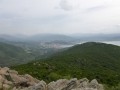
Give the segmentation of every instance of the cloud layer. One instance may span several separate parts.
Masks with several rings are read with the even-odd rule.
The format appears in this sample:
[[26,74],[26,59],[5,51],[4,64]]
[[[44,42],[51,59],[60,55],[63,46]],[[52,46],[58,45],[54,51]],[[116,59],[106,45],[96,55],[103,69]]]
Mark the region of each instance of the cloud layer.
[[120,33],[120,1],[118,0],[0,0],[0,33],[3,34],[14,34],[18,33],[23,34],[28,34],[49,33],[59,33],[63,34],[82,33]]

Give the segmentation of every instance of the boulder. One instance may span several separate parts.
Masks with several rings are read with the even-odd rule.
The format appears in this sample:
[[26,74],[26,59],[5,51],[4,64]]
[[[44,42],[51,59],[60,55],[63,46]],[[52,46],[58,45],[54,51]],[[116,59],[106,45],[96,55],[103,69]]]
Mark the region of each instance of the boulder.
[[6,84],[3,84],[3,90],[10,90],[11,88],[11,86]]
[[13,86],[13,82],[6,80],[5,79],[4,84],[6,84],[12,86]]
[[3,84],[4,83],[0,82],[0,90],[4,89],[3,88]]
[[4,67],[6,68],[0,68],[0,90],[104,90],[103,85],[98,83],[96,79],[95,79],[90,82],[89,81],[87,78],[82,78],[84,79],[77,80],[77,78],[69,79],[71,80],[64,79],[60,79],[56,81],[51,82],[48,84],[47,84],[43,81],[37,80],[37,79],[32,77],[32,76],[27,74],[23,75],[19,75],[17,71],[13,70],[8,69],[10,68]]
[[89,80],[87,78],[83,78],[83,79],[78,80],[78,88],[84,88],[88,86]]
[[55,83],[54,81],[49,83],[48,86],[48,90],[61,90],[66,86],[69,81],[70,80],[64,79],[59,79],[61,80],[57,80]]
[[103,85],[99,84],[98,83],[96,79],[95,81],[95,79],[90,82],[89,81],[87,78],[85,78],[78,80],[75,78],[74,78],[70,80],[63,79],[57,80],[55,83],[54,81],[49,83],[48,85],[48,89],[46,90],[104,90],[103,87]]
[[14,74],[18,74],[18,72],[14,70],[9,70],[8,73]]
[[62,90],[71,90],[77,87],[77,79],[75,78],[73,79],[71,79]]
[[14,83],[17,84],[25,82],[29,81],[27,79],[19,75],[14,74],[10,74],[10,76]]
[[5,67],[3,68],[1,68],[0,71],[0,75],[8,75],[8,72],[9,68]]
[[29,81],[26,82],[31,86],[36,84],[40,82],[40,81],[35,78],[34,78],[30,75],[29,74],[25,74],[24,77],[25,78]]
[[0,81],[2,84],[5,80],[0,74]]
[[40,81],[39,83],[35,85],[28,88],[28,90],[49,90],[47,89],[47,85],[44,81]]
[[98,88],[99,86],[99,85],[96,79],[94,79],[89,83],[89,87],[92,88]]

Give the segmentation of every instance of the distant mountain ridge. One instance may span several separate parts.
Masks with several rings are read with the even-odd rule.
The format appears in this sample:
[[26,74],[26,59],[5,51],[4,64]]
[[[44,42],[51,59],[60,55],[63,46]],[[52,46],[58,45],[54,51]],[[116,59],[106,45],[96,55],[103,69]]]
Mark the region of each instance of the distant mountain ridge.
[[42,41],[54,41],[58,40],[65,41],[70,41],[75,39],[71,37],[66,35],[56,34],[39,34],[37,35],[31,36],[30,39],[34,41],[34,40],[39,41],[37,40]]
[[70,36],[82,41],[120,41],[120,33],[110,34],[91,34],[87,33],[85,34],[74,34],[70,35]]
[[63,41],[70,41],[75,39],[71,37],[66,35],[58,34],[39,34],[37,35],[26,36],[24,35],[0,35],[0,38],[3,39],[10,41],[27,41],[25,42],[31,41],[40,42],[40,41],[44,42],[49,41],[54,41],[58,40]]
[[1,35],[0,36],[0,41],[2,40],[3,42],[3,39],[7,41],[13,41],[20,42],[18,41],[27,42],[43,42],[58,41],[64,41],[75,42],[79,41],[77,42],[84,41],[119,41],[120,39],[120,34],[118,33],[116,34],[74,34],[70,35],[56,34],[41,34],[26,36],[28,35],[3,35],[5,34]]

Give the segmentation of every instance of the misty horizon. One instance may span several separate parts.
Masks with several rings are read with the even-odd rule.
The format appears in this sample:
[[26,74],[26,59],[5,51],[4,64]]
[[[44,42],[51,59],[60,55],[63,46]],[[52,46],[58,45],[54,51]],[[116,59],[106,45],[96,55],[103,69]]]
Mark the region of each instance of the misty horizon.
[[80,36],[88,35],[86,36],[99,35],[119,35],[120,33],[75,33],[69,34],[55,33],[40,33],[34,34],[30,34],[16,33],[12,34],[7,33],[3,34],[0,34],[0,36],[4,35],[2,36],[6,35],[11,36],[19,36],[17,35],[25,36],[29,36],[27,37],[31,36],[42,35],[59,35],[72,36],[78,36],[82,35]]
[[105,34],[120,33],[120,11],[119,13],[120,7],[120,1],[118,0],[92,0],[91,1],[87,0],[51,0],[53,1],[45,0],[35,0],[37,1],[31,0],[22,0],[18,1],[14,0],[0,0],[0,34],[4,34],[15,35],[13,34],[29,35],[44,34],[48,33],[53,34],[62,34],[66,35],[77,34],[85,34],[89,33],[94,34]]

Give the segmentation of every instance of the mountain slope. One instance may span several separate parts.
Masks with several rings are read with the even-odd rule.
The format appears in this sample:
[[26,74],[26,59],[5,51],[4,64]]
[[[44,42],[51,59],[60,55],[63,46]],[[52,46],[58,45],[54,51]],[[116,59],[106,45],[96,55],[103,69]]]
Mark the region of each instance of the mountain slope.
[[43,79],[47,81],[58,80],[56,79],[63,78],[75,78],[73,77],[79,78],[88,77],[86,78],[92,79],[96,78],[98,81],[109,85],[117,85],[120,81],[120,47],[118,46],[107,44],[101,43],[90,42],[74,46],[62,52],[58,53],[55,55],[47,59],[42,61],[32,62],[27,64],[14,67],[13,68],[17,70],[21,73],[28,73],[34,76],[39,79]]
[[0,42],[0,66],[9,66],[10,65],[21,64],[27,62],[24,60],[32,60],[33,58],[33,57],[21,48],[13,45]]

